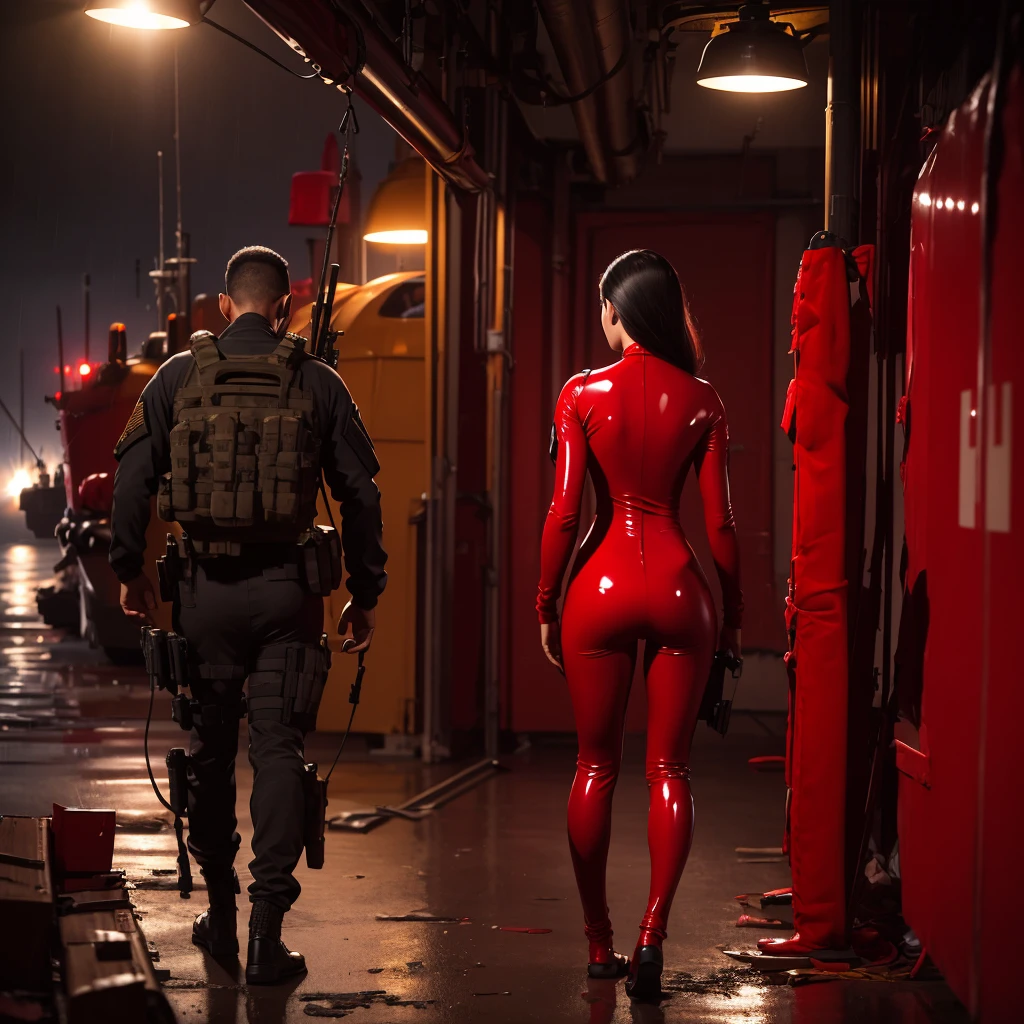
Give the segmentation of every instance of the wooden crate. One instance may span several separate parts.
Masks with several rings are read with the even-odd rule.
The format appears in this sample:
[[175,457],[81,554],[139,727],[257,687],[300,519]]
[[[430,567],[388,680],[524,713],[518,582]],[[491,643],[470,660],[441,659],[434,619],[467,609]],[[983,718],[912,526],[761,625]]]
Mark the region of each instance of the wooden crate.
[[54,897],[51,870],[48,819],[4,815],[0,820],[0,920],[3,924],[3,952],[0,956],[0,989],[19,989],[40,990],[48,987],[51,979],[50,956],[54,917]]

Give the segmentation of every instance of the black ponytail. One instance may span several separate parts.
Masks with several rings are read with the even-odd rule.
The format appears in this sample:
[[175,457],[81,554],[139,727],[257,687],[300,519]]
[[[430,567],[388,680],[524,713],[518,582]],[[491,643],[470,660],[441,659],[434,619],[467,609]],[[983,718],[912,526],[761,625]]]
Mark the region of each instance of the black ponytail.
[[703,363],[703,352],[692,321],[678,276],[668,259],[651,250],[633,250],[622,254],[609,264],[601,278],[599,286],[601,301],[612,304],[627,334],[645,350],[691,374],[696,374]]

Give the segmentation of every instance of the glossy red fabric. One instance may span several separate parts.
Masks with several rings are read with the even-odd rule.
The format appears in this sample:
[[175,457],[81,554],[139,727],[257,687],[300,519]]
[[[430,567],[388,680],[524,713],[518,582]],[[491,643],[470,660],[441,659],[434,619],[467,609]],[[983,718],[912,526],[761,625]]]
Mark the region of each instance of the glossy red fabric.
[[697,472],[713,554],[725,597],[725,622],[740,627],[742,607],[736,534],[728,487],[728,431],[722,402],[711,386],[632,345],[617,364],[572,378],[561,391],[555,418],[557,453],[554,495],[544,528],[537,609],[541,622],[555,622],[563,577],[576,541],[583,489],[589,471],[597,497],[596,517],[574,564],[562,615],[562,653],[579,736],[578,766],[567,809],[570,846],[589,936],[596,942],[610,936],[605,886],[612,795],[620,765],[624,717],[640,641],[646,640],[644,662],[649,714],[646,770],[651,798],[648,834],[651,859],[651,888],[641,939],[658,942],[664,937],[670,905],[691,845],[693,822],[688,763],[690,743],[716,643],[716,614],[707,581],[684,535],[678,517],[681,492],[692,465]]
[[850,299],[844,254],[838,247],[804,251],[794,293],[792,349],[797,367],[789,392],[782,426],[794,441],[794,521],[790,587],[786,616],[792,646],[786,659],[791,684],[787,743],[787,781],[790,791],[786,844],[792,869],[794,921],[801,945],[811,949],[840,948],[847,946],[844,866],[848,676],[847,589],[844,566],[845,545],[847,373],[849,363]]

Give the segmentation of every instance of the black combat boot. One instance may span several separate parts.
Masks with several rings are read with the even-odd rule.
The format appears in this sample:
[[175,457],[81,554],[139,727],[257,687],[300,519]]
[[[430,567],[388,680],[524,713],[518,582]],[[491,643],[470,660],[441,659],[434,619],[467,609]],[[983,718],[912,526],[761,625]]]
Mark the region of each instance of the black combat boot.
[[229,875],[203,873],[207,883],[210,908],[194,920],[192,938],[193,943],[207,951],[214,959],[236,958],[239,951],[236,920],[237,911],[235,895],[240,891],[237,876],[232,868]]
[[278,907],[266,901],[258,900],[253,902],[249,926],[249,939],[246,972],[246,981],[248,985],[275,984],[305,972],[306,967],[304,958],[301,953],[290,951],[281,939],[281,927],[284,912]]

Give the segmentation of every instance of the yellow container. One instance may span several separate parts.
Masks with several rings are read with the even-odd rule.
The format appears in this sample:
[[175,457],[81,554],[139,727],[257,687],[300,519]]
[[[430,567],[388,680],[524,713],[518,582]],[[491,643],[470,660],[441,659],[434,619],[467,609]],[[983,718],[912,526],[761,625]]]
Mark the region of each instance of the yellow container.
[[[377,625],[373,644],[366,660],[367,674],[355,727],[359,732],[399,733],[416,731],[417,527],[410,521],[418,514],[426,484],[425,425],[425,342],[423,304],[425,291],[423,271],[390,274],[361,286],[340,285],[331,327],[345,332],[338,340],[338,371],[351,392],[375,446],[381,469],[376,479],[381,491],[388,583],[377,608]],[[320,730],[342,730],[350,713],[348,691],[356,670],[356,658],[338,653],[335,657],[318,719]],[[335,626],[349,594],[342,587],[326,602],[327,628],[335,652],[340,649]],[[296,311],[291,330],[308,337],[311,306]],[[331,511],[340,529],[340,510],[332,498]],[[328,522],[321,500],[318,521]]]

